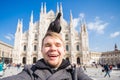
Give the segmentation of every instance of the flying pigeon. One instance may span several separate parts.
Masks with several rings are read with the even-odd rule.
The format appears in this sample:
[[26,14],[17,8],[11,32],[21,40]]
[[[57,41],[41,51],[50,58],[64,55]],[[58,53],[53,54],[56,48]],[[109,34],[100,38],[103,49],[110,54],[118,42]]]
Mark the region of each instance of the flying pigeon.
[[61,13],[59,12],[56,18],[53,22],[51,22],[48,28],[47,32],[52,31],[53,32],[60,33],[61,29],[60,21]]

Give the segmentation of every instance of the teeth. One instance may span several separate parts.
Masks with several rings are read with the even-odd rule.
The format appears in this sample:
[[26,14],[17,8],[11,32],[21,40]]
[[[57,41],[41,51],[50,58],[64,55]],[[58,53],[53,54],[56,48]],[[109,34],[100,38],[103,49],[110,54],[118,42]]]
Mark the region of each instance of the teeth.
[[56,56],[49,56],[52,57],[58,57]]
[[54,55],[49,55],[49,57],[59,57],[56,55],[52,56]]

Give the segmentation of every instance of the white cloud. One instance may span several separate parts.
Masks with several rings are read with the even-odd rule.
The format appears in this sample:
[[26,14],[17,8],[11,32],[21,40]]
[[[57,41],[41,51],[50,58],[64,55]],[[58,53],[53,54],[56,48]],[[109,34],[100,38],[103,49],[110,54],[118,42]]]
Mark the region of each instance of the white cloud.
[[11,37],[6,35],[5,38],[9,40],[12,40]]
[[14,35],[9,33],[10,34],[5,35],[5,38],[9,40],[10,40],[14,39]]
[[74,18],[73,21],[73,25],[75,28],[79,25],[80,19],[78,18]]
[[81,13],[79,14],[80,18],[84,18],[85,16],[85,14],[83,13]]
[[108,23],[107,22],[103,22],[102,19],[101,21],[99,17],[96,17],[95,20],[95,22],[89,22],[88,25],[87,25],[89,30],[92,30],[97,32],[98,33],[103,34],[104,33],[104,29],[108,26]]
[[114,19],[114,16],[111,16],[110,19]]
[[111,33],[110,36],[112,38],[114,38],[120,35],[120,32],[113,32],[115,33]]
[[83,18],[84,20],[85,14],[84,13],[80,13],[78,18],[74,18],[73,20],[73,24],[75,28],[80,26],[80,22]]
[[[100,34],[103,34],[104,33],[104,29],[108,26],[108,23],[101,20],[100,19],[99,17],[96,17],[94,22],[89,22],[87,25],[89,30],[92,30]],[[83,20],[85,19],[85,14],[84,13],[80,13],[79,16],[79,17],[73,19],[73,24],[75,28],[80,26],[81,21],[84,22]]]

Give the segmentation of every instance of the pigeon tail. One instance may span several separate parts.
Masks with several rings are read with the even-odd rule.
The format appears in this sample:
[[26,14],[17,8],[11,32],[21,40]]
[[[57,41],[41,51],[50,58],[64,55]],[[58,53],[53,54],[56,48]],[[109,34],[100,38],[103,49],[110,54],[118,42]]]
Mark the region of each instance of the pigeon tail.
[[59,12],[55,20],[56,20],[60,19],[61,15],[61,13]]
[[56,18],[53,22],[51,22],[48,28],[47,32],[50,31],[58,33],[60,33],[61,29],[60,21],[61,13],[59,12]]

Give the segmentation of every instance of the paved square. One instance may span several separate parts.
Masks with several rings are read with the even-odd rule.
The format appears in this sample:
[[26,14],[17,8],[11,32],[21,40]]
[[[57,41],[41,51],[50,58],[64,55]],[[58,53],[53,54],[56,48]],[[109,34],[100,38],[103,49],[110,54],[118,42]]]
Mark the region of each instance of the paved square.
[[[88,71],[84,71],[86,74],[95,80],[120,80],[120,70],[112,70],[110,73],[111,77],[108,76],[104,77],[105,73],[106,72],[102,72],[102,68],[100,67],[98,68],[89,68],[85,69]],[[0,78],[1,78],[13,75],[17,74],[22,71],[23,68],[18,69],[15,67],[11,67],[9,70],[8,67],[5,71],[3,76],[1,77]]]

